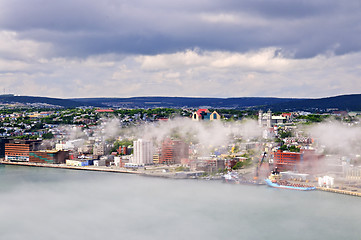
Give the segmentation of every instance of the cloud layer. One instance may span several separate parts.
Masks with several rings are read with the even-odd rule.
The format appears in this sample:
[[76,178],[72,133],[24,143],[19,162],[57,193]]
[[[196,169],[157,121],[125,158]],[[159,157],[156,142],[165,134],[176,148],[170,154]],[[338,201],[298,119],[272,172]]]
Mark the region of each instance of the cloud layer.
[[242,96],[318,97],[349,93],[359,93],[360,60],[361,38],[360,34],[361,6],[358,1],[339,2],[335,1],[292,2],[280,0],[270,2],[258,1],[163,1],[85,1],[81,0],[54,2],[46,2],[39,0],[16,0],[12,1],[0,1],[0,81],[7,91],[19,94],[64,97],[117,96],[121,97],[146,95],[209,96],[223,97]]

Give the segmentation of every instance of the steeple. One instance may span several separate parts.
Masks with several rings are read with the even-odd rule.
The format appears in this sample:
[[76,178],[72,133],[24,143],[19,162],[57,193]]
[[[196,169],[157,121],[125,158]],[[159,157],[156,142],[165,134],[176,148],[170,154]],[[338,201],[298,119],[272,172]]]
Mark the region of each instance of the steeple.
[[267,113],[267,127],[270,128],[272,127],[272,111],[269,109]]

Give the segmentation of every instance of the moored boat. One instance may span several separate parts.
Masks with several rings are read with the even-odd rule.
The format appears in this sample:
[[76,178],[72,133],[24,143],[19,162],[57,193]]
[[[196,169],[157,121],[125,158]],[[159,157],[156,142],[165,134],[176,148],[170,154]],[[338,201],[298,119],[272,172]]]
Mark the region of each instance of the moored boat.
[[238,173],[231,171],[223,175],[223,178],[224,182],[228,183],[237,184],[246,184],[259,185],[263,185],[265,184],[261,181],[257,180],[250,180],[245,178],[241,176]]
[[288,189],[295,190],[307,191],[311,190],[315,190],[316,188],[313,186],[306,185],[300,184],[295,184],[291,183],[284,181],[286,182],[273,182],[269,179],[265,179],[266,184],[271,187],[278,188]]
[[275,171],[274,169],[268,179],[265,179],[266,184],[271,187],[278,188],[294,190],[307,191],[316,189],[316,187],[308,185],[306,185],[298,183],[292,183],[285,180],[282,180],[280,179],[281,177],[279,172],[276,167]]
[[239,183],[239,176],[236,172],[230,171],[228,172],[226,172],[228,173],[223,175],[224,182],[228,183],[232,183],[236,184]]

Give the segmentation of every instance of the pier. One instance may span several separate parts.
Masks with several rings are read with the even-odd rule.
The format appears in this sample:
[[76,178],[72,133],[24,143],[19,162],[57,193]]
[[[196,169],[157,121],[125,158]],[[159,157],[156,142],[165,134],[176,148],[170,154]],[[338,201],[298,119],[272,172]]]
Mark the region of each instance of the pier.
[[[144,176],[157,177],[177,179],[195,179],[199,177],[204,171],[182,172],[162,172],[161,170],[157,170],[151,169],[152,170],[136,169],[116,168],[101,166],[70,166],[63,164],[55,164],[41,163],[19,162],[11,162],[0,160],[0,164],[6,165],[19,166],[36,167],[51,168],[55,168],[75,170],[93,171],[104,172],[119,173],[132,174],[136,174]],[[210,180],[220,180],[220,178],[213,178]]]
[[79,170],[93,171],[104,172],[120,173],[135,174],[140,174],[143,172],[133,171],[135,170],[120,169],[116,169],[108,167],[103,167],[87,166],[83,167],[79,166],[68,166],[64,164],[55,164],[39,163],[19,162],[14,162],[0,161],[0,164],[9,165],[35,167],[56,168],[64,169]]
[[361,193],[359,192],[348,190],[340,189],[330,188],[320,187],[316,187],[317,190],[325,191],[335,193],[349,195],[360,197],[361,197]]
[[[193,172],[185,174],[179,173],[174,173],[166,172],[168,173],[150,171],[149,173],[145,170],[133,170],[127,169],[121,168],[123,169],[117,169],[109,167],[87,166],[83,167],[79,166],[68,166],[64,164],[54,164],[40,163],[18,162],[11,162],[0,160],[0,164],[6,165],[19,166],[37,167],[65,169],[76,170],[94,171],[101,172],[121,173],[132,174],[138,174],[144,176],[156,177],[173,178],[183,179],[186,178],[190,179],[195,178],[202,172]],[[334,193],[354,196],[361,197],[361,192],[348,188],[342,189],[336,188],[316,187],[317,190]]]

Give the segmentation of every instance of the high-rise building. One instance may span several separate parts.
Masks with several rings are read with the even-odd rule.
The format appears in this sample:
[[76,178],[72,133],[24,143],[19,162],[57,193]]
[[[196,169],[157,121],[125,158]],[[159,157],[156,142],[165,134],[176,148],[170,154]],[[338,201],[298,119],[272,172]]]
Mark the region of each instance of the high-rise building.
[[162,144],[160,160],[159,162],[165,164],[180,164],[182,159],[186,159],[189,158],[189,145],[179,140],[172,140],[168,138],[164,140]]
[[132,164],[141,165],[145,165],[152,164],[153,162],[153,147],[151,142],[147,140],[142,139],[138,139],[138,140],[133,142],[134,151],[133,158],[130,162]]

